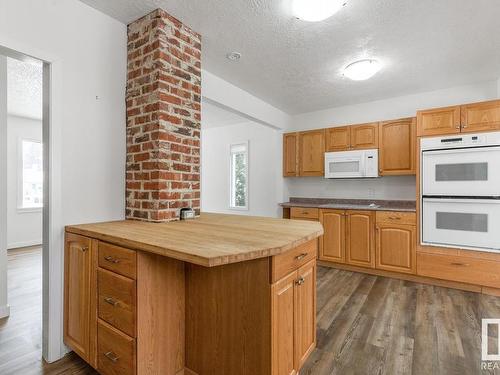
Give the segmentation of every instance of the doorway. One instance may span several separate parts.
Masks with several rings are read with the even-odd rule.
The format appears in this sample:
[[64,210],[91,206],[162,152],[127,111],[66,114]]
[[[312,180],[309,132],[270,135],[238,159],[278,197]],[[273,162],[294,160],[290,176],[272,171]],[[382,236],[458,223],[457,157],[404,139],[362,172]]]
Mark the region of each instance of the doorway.
[[28,364],[33,368],[38,365],[43,366],[42,356],[48,358],[48,294],[48,230],[50,179],[49,169],[50,81],[50,64],[34,57],[0,46],[0,212],[0,318],[0,333],[4,348],[0,356],[0,373],[18,373]]

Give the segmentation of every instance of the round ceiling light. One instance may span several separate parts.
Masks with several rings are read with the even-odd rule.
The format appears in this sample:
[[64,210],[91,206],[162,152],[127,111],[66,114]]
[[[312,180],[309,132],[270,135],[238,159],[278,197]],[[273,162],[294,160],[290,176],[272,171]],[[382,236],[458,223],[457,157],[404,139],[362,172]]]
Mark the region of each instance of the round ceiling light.
[[370,78],[376,74],[381,68],[381,64],[377,60],[371,59],[364,59],[352,63],[347,66],[344,70],[343,75],[355,81],[366,80]]
[[233,52],[228,53],[226,56],[226,58],[232,61],[236,61],[240,60],[242,56],[241,53],[233,51]]
[[324,20],[332,16],[347,4],[347,0],[293,0],[292,6],[293,14],[298,18],[302,20],[312,22],[316,22]]

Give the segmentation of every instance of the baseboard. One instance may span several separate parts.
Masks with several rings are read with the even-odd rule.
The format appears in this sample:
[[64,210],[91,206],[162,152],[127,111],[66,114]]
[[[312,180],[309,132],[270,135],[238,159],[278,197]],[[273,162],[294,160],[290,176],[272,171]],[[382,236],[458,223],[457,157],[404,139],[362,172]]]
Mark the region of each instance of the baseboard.
[[7,245],[7,249],[13,249],[25,247],[40,245],[42,245],[42,241],[41,239],[39,240],[24,241],[13,243],[11,243]]
[[0,320],[1,318],[5,318],[9,316],[10,316],[10,307],[9,305],[5,305],[0,307]]
[[452,281],[437,279],[411,274],[405,274],[382,270],[361,267],[324,261],[318,261],[318,265],[355,272],[398,279],[436,286],[455,289],[477,293],[492,294],[496,291],[492,287],[489,293],[485,292],[481,286]]

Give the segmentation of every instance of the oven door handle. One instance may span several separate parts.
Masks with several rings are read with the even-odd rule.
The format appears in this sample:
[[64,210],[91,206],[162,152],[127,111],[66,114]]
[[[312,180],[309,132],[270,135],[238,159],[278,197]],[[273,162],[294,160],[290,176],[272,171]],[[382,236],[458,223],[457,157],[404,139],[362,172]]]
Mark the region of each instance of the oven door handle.
[[422,199],[425,204],[426,202],[433,203],[468,203],[489,204],[500,204],[500,199],[476,199],[454,198],[424,198],[426,197],[422,198]]

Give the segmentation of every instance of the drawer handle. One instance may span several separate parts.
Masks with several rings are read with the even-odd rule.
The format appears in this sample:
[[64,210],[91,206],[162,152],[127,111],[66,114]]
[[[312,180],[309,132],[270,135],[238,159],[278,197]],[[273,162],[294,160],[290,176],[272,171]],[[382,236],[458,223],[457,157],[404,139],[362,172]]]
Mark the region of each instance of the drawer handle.
[[388,218],[391,220],[401,220],[401,217],[392,216]]
[[305,258],[308,254],[307,253],[303,253],[295,257],[296,260],[299,261]]
[[115,363],[119,360],[119,358],[114,352],[110,351],[104,354],[104,355],[110,360]]
[[104,301],[107,303],[113,306],[115,306],[119,303],[117,301],[110,297],[106,297],[105,296]]
[[105,256],[104,259],[109,262],[112,263],[116,264],[120,262],[121,261],[117,259],[110,256]]
[[469,264],[456,262],[452,262],[451,265],[454,266],[465,266],[465,267],[469,266]]
[[303,277],[300,277],[296,282],[296,284],[300,286],[300,285],[304,284],[305,281]]
[[307,211],[302,211],[302,214],[307,215],[310,213]]

